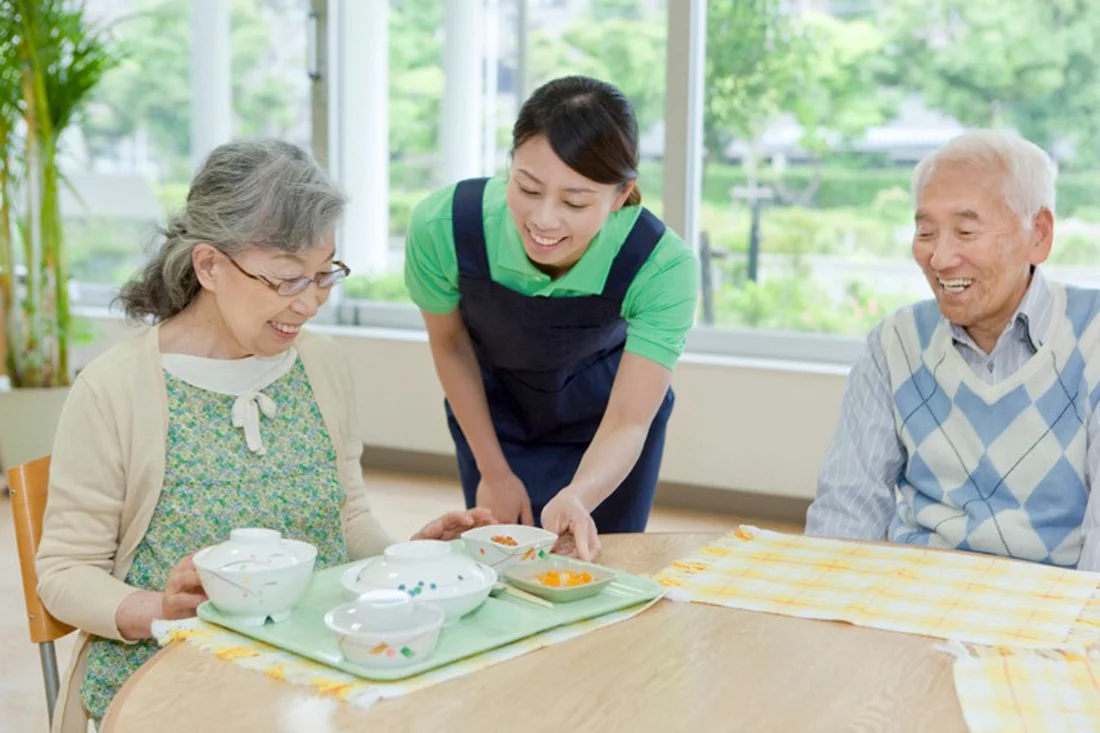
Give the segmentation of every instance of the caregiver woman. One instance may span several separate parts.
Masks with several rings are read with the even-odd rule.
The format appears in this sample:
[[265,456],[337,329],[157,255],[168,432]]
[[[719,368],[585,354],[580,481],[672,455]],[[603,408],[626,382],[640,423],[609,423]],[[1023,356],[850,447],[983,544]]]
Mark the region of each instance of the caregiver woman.
[[603,81],[573,75],[546,83],[525,102],[515,124],[508,177],[467,180],[433,193],[414,210],[408,234],[405,274],[409,294],[423,312],[437,372],[446,395],[446,412],[467,505],[490,508],[496,521],[536,523],[575,542],[575,555],[589,560],[599,553],[598,532],[644,532],[654,495],[673,396],[669,382],[693,320],[698,285],[695,258],[682,239],[642,206],[637,184],[638,130],[632,107],[619,90]]

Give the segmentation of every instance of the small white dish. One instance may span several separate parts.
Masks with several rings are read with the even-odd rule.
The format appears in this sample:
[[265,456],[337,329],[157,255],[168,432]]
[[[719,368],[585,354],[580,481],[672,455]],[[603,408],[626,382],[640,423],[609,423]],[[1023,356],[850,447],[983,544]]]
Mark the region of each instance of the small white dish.
[[400,591],[411,597],[429,601],[445,613],[444,625],[450,625],[482,605],[497,580],[497,571],[462,554],[454,552],[448,543],[434,540],[419,540],[394,544],[387,548],[382,555],[352,566],[342,575],[341,583],[349,595],[357,598],[367,591],[383,589]]
[[464,532],[460,537],[472,557],[502,572],[518,564],[547,558],[558,538],[555,533],[536,527],[524,525],[489,525]]
[[[505,576],[508,582],[519,589],[556,604],[581,600],[597,595],[614,580],[616,572],[608,568],[566,557],[555,556],[550,559],[527,563],[511,568]],[[590,576],[587,583],[552,586],[543,582],[546,573],[568,574],[586,574]]]
[[308,586],[317,555],[316,548],[309,543],[282,538],[278,531],[258,528],[232,529],[229,541],[199,550],[193,558],[204,590],[210,602],[220,613],[234,617],[244,625],[261,626],[270,618],[274,622],[285,620]]
[[374,590],[363,594],[354,601],[335,607],[327,613],[324,619],[326,626],[338,636],[338,644],[342,655],[349,661],[364,667],[377,668],[398,668],[418,663],[430,658],[434,652],[444,620],[443,610],[430,603],[414,599],[404,592],[391,590]]

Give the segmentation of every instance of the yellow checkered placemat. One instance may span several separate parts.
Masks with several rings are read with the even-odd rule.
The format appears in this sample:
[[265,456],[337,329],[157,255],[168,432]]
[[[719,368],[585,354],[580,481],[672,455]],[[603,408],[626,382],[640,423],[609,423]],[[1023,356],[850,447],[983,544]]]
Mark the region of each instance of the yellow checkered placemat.
[[1100,733],[1100,591],[1088,601],[1070,632],[1068,646],[1058,649],[1041,649],[1000,646],[996,647],[950,642],[941,648],[956,657],[953,668],[956,693],[968,727],[974,733],[1009,731],[1096,731]]
[[970,553],[951,553],[910,546],[859,543],[784,534],[743,526],[690,557],[675,563],[654,577],[670,590],[668,598],[806,618],[843,621],[862,626],[984,644],[1056,647],[1071,643],[1071,628],[1096,590],[1100,575]]
[[1097,592],[1091,597],[1082,610],[1071,629],[1067,641],[1067,645],[1074,648],[1100,650],[1100,587],[1098,587]]
[[399,697],[488,667],[628,619],[643,612],[657,602],[659,598],[648,603],[550,630],[419,675],[398,681],[373,681],[360,678],[258,641],[196,618],[179,621],[154,621],[153,633],[161,647],[177,642],[190,644],[246,668],[255,670],[275,679],[311,688],[318,694],[335,698],[363,708],[368,708],[380,699]]
[[997,648],[953,645],[956,656],[953,668],[956,691],[965,721],[971,733],[1054,733],[1100,731],[1100,654],[1068,650],[1038,650],[1001,647]]

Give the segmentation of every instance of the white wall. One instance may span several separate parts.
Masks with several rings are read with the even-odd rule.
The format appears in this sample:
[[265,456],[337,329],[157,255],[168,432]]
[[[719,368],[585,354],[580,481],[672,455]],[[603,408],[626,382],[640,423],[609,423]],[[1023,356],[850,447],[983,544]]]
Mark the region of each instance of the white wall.
[[[669,429],[662,477],[664,481],[804,499],[813,497],[817,471],[835,425],[846,369],[688,355],[681,360],[674,379],[677,401]],[[442,396],[424,334],[420,332],[375,329],[317,327],[335,336],[346,348],[357,372],[356,399],[361,411],[365,444],[375,447],[453,456],[453,449],[443,415]],[[128,330],[121,320],[100,315],[94,319],[102,335],[94,344],[74,352],[73,362],[79,367],[119,339],[126,337]]]

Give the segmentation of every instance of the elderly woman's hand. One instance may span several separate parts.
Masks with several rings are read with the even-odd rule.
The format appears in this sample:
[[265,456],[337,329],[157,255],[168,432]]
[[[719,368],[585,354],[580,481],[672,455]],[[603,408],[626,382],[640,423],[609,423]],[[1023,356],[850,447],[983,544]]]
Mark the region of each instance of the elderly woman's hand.
[[490,510],[483,508],[476,508],[471,510],[448,513],[426,525],[422,530],[412,537],[413,540],[422,540],[427,539],[448,541],[458,538],[463,532],[476,527],[491,525],[496,523]]
[[182,560],[170,571],[162,598],[162,614],[160,618],[171,620],[187,618],[196,615],[196,608],[208,599],[202,587],[197,570],[191,556],[187,556]]
[[161,619],[173,620],[194,616],[198,605],[207,599],[190,555],[182,560],[170,571],[164,592],[146,591],[137,591],[124,598],[116,611],[115,618],[116,626],[122,638],[133,641],[151,637],[151,625],[154,620]]

